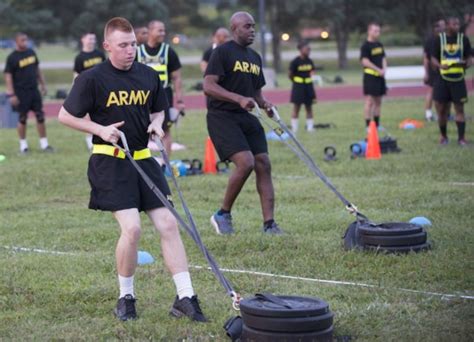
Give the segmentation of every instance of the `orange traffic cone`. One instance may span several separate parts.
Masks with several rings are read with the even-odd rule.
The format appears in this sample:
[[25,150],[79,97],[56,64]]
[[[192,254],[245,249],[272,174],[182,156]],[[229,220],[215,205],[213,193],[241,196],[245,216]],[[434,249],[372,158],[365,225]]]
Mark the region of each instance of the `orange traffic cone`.
[[380,144],[378,136],[377,129],[375,121],[371,121],[369,127],[368,138],[366,154],[366,159],[381,159],[381,153]]
[[217,173],[216,162],[215,151],[214,146],[210,137],[208,137],[206,141],[205,149],[204,162],[203,173],[208,174],[215,174]]

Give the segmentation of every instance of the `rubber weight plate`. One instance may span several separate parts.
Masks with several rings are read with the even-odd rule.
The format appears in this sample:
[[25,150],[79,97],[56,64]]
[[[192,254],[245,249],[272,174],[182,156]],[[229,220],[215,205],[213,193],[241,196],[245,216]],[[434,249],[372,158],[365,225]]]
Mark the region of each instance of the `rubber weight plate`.
[[277,332],[312,332],[325,330],[332,326],[334,314],[331,312],[319,316],[297,317],[286,318],[256,316],[242,313],[242,318],[245,325],[253,329]]
[[281,333],[266,331],[262,331],[255,329],[249,327],[244,324],[241,339],[241,341],[250,342],[250,341],[261,342],[312,342],[319,341],[324,342],[328,341],[333,341],[333,326],[332,326],[325,330],[316,332],[294,333]]
[[366,250],[370,250],[380,252],[384,252],[389,254],[396,253],[402,253],[415,252],[424,251],[432,248],[430,242],[427,242],[422,244],[417,245],[405,246],[386,246],[384,247],[372,245],[365,245],[364,248]]
[[290,296],[282,295],[277,297],[286,303],[292,308],[287,308],[269,301],[254,297],[243,299],[240,303],[240,308],[242,315],[248,314],[256,316],[271,317],[294,317],[317,316],[322,315],[329,312],[329,306],[327,302],[318,298],[310,297]]
[[422,232],[414,234],[406,235],[393,235],[395,236],[385,235],[380,236],[374,235],[361,235],[361,239],[364,245],[392,246],[406,246],[417,245],[425,243],[427,239],[427,235],[426,231],[422,231]]
[[383,223],[372,225],[365,223],[359,224],[358,228],[358,232],[363,235],[393,236],[414,234],[422,232],[423,228],[421,226],[409,223],[403,222],[389,222],[387,223]]

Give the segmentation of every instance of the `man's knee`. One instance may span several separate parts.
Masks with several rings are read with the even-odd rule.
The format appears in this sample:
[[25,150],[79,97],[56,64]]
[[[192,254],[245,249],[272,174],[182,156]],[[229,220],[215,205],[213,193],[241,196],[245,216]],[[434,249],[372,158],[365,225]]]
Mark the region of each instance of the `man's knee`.
[[240,152],[236,155],[232,156],[231,159],[234,163],[239,171],[245,173],[245,174],[249,174],[254,169],[255,165],[255,159],[253,155],[252,155],[250,151],[246,151],[244,152]]
[[268,154],[264,153],[256,156],[255,157],[255,169],[257,172],[269,174],[271,173],[271,163]]
[[174,236],[179,233],[178,225],[176,220],[174,216],[172,215],[170,211],[166,210],[168,211],[162,213],[160,218],[159,221],[159,225],[158,229],[161,236],[165,238],[167,237]]
[[40,124],[45,122],[45,115],[43,111],[39,111],[35,112],[37,123],[39,123]]
[[19,123],[23,125],[26,125],[27,121],[27,114],[29,113],[25,112],[27,113],[19,113]]
[[129,242],[131,242],[135,243],[139,241],[141,234],[141,228],[139,224],[131,224],[129,225],[121,228],[121,236],[125,237]]

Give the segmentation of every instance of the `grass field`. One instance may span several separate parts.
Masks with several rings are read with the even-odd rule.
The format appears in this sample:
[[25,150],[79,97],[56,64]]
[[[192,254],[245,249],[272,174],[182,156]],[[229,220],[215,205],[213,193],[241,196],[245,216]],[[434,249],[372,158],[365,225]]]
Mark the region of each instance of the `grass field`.
[[[244,298],[263,291],[281,294],[316,296],[326,300],[335,314],[335,335],[351,335],[361,341],[472,341],[474,337],[474,302],[470,300],[403,291],[398,288],[459,295],[474,295],[473,174],[474,160],[473,145],[462,149],[456,145],[454,123],[449,123],[450,145],[438,147],[438,132],[434,122],[417,131],[406,131],[396,128],[403,118],[422,116],[422,99],[398,99],[384,102],[382,123],[398,141],[402,153],[385,155],[380,161],[353,160],[349,159],[349,144],[363,138],[362,102],[323,103],[317,106],[317,122],[333,122],[338,128],[319,131],[311,135],[301,129],[299,137],[338,189],[374,221],[406,221],[415,216],[427,216],[433,223],[428,234],[434,245],[433,250],[425,253],[396,256],[342,251],[340,238],[352,220],[336,197],[281,143],[269,142],[277,198],[276,218],[287,234],[281,237],[264,236],[260,231],[261,215],[252,175],[238,199],[233,212],[237,233],[230,237],[217,236],[209,224],[209,216],[219,207],[228,175],[182,177],[180,183],[205,243],[220,265],[226,268],[321,279],[355,282],[376,285],[372,288],[245,274],[225,273]],[[226,341],[222,325],[233,313],[231,302],[211,272],[190,268],[195,288],[211,323],[203,325],[170,318],[167,313],[174,297],[174,286],[161,261],[158,236],[145,218],[140,249],[150,252],[157,260],[154,264],[139,267],[136,275],[139,321],[120,323],[111,315],[118,296],[113,252],[118,234],[117,225],[109,213],[94,212],[87,209],[89,186],[86,178],[87,156],[83,135],[60,126],[54,119],[48,122],[50,141],[57,149],[57,153],[44,155],[38,151],[36,133],[30,119],[29,134],[31,154],[25,157],[17,155],[18,144],[14,130],[1,130],[0,151],[7,159],[0,163],[0,324],[0,340],[105,340]],[[172,158],[202,158],[206,133],[204,112],[190,112],[180,124],[178,141],[189,147],[186,151],[175,153]],[[195,266],[206,266],[205,260],[190,238],[183,233],[190,263]],[[337,147],[338,161],[330,163],[323,162],[323,148],[330,144]],[[71,255],[12,251],[11,246],[67,252]],[[473,124],[468,122],[467,137],[474,138]],[[287,120],[289,107],[280,110]],[[473,113],[471,103],[467,111]]]

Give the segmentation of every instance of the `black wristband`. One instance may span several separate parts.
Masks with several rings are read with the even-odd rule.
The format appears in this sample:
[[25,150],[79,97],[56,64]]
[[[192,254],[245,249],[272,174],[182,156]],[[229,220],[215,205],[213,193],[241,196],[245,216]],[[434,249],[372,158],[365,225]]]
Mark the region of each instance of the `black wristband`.
[[9,98],[17,96],[13,93],[14,94],[8,94],[7,92],[6,97]]

